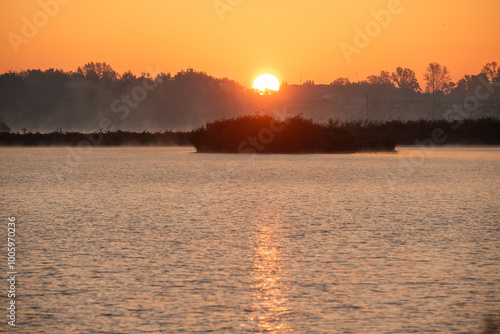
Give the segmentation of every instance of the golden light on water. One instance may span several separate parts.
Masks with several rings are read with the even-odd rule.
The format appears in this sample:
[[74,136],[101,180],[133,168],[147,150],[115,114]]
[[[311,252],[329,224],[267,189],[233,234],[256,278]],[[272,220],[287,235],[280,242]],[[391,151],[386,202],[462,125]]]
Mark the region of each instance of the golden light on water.
[[285,240],[281,228],[281,221],[278,219],[267,219],[258,223],[258,233],[255,240],[255,251],[253,268],[251,276],[252,280],[252,286],[254,290],[252,302],[248,319],[253,331],[269,333],[281,333],[290,331],[287,322],[290,311],[290,306],[287,297],[289,285],[286,279],[286,271],[285,266],[286,260],[286,256],[283,252]]

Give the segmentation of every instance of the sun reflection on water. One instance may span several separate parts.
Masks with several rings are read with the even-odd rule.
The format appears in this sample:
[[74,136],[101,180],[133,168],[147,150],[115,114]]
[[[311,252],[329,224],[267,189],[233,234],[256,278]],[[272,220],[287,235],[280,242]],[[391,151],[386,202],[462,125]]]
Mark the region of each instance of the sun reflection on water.
[[254,333],[285,333],[292,332],[287,322],[290,314],[290,307],[287,297],[289,287],[289,283],[287,279],[286,266],[285,239],[282,232],[281,220],[276,217],[259,221],[255,235],[254,246],[254,262],[251,275],[252,292],[252,302],[250,306],[247,321],[250,327],[250,331]]

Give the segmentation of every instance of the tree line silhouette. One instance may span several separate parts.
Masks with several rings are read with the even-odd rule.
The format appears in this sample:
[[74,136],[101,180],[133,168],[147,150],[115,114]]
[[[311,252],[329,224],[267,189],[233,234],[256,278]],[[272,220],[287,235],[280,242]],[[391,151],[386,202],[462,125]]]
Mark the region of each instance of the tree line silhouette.
[[[153,77],[148,72],[137,76],[129,71],[120,75],[105,63],[89,63],[73,72],[51,69],[45,71],[31,70],[5,73],[0,76],[0,120],[13,129],[25,129],[33,131],[50,131],[60,128],[70,131],[135,130],[147,129],[153,131],[169,129],[190,129],[212,119],[233,116],[235,112],[251,111],[252,106],[246,105],[248,91],[236,82],[225,78],[217,79],[204,73],[190,69],[180,72],[173,76],[169,73],[160,73]],[[102,128],[103,119],[114,126],[110,128]]]
[[146,129],[150,131],[162,131],[166,129],[185,130],[193,129],[213,120],[248,115],[258,110],[286,112],[290,115],[302,114],[319,122],[326,122],[330,119],[351,120],[408,120],[449,118],[447,111],[455,105],[471,103],[470,97],[476,97],[479,86],[482,95],[489,94],[487,98],[479,99],[470,118],[500,117],[500,88],[492,83],[500,81],[500,70],[496,62],[488,63],[474,75],[465,75],[455,83],[450,81],[450,74],[446,66],[435,63],[429,64],[424,78],[425,88],[421,88],[413,69],[397,67],[393,72],[383,71],[358,82],[351,82],[345,78],[339,78],[326,85],[294,85],[283,82],[280,91],[261,94],[226,78],[220,79],[192,69],[183,70],[174,75],[162,72],[153,76],[147,73],[136,75],[129,71],[120,75],[107,63],[92,62],[69,72],[55,69],[41,70],[11,71],[0,75],[0,121],[6,124],[2,131],[7,129],[48,132],[61,128],[67,131],[136,131]]

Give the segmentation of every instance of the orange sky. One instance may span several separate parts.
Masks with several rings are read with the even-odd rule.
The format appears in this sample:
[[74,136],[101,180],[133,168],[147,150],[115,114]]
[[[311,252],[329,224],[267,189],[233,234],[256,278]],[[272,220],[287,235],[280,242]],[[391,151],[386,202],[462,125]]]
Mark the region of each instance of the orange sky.
[[[414,69],[420,82],[426,66],[432,60],[446,65],[455,81],[465,74],[477,74],[484,64],[495,60],[500,63],[499,23],[500,19],[500,0],[461,1],[457,0],[308,0],[100,0],[26,0],[20,1],[0,0],[0,46],[1,52],[0,71],[51,67],[72,70],[90,61],[106,62],[120,73],[129,69],[138,74],[150,67],[173,73],[190,67],[218,77],[227,77],[249,87],[258,74],[269,72],[290,83],[314,79],[316,83],[328,83],[341,76],[356,80],[356,71],[360,80],[384,70],[392,71],[398,66]],[[363,30],[367,26],[373,28],[368,45],[359,47],[348,62],[341,49],[342,42],[355,47],[356,26]],[[389,7],[393,12],[389,20],[379,19],[386,27],[376,24],[371,12],[387,11]],[[24,27],[26,21],[37,24],[35,33]],[[217,12],[214,3],[225,5],[226,12]],[[42,7],[41,3],[49,4],[49,16]]]

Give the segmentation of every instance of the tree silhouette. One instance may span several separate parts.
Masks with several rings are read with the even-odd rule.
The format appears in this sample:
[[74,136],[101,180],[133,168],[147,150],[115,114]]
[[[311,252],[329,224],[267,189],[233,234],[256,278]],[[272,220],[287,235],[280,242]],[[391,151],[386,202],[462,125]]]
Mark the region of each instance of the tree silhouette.
[[386,71],[382,71],[381,70],[380,75],[371,75],[367,77],[367,80],[369,84],[388,85],[393,85],[392,78],[390,73]]
[[417,79],[416,80],[415,72],[409,68],[405,68],[397,67],[395,72],[392,73],[391,78],[398,88],[409,91],[416,92],[422,91],[421,89]]
[[125,83],[129,83],[133,82],[137,79],[136,75],[134,75],[130,70],[128,71],[123,73],[123,75],[121,77],[121,81]]
[[334,81],[329,84],[332,85],[342,86],[351,84],[350,79],[341,77],[334,80]]
[[499,80],[500,76],[500,67],[498,67],[496,62],[494,61],[490,63],[488,63],[482,68],[481,73],[482,74],[490,81],[488,82],[494,82]]
[[436,93],[437,91],[441,91],[445,92],[452,88],[451,83],[451,79],[450,74],[447,68],[435,62],[431,62],[428,66],[424,75],[424,78],[426,82],[426,92],[430,92],[432,94]]
[[78,67],[76,74],[83,76],[88,79],[99,80],[116,80],[119,76],[117,72],[112,69],[112,67],[104,62],[103,63],[97,62],[98,63],[91,62],[86,64],[82,67]]
[[459,80],[458,81],[455,86],[452,92],[452,96],[455,96],[459,98],[463,96],[475,95],[475,89],[481,84],[478,77],[482,75],[465,75],[464,77]]

